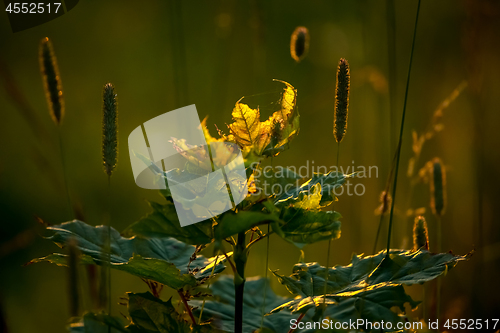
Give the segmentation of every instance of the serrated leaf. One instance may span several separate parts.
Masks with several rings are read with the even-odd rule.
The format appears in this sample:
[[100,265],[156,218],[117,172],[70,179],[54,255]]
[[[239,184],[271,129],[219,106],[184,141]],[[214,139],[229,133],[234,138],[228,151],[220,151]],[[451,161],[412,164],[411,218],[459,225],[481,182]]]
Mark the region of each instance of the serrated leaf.
[[233,119],[233,123],[228,126],[231,133],[227,138],[230,141],[237,143],[242,149],[244,157],[255,160],[255,156],[250,156],[254,154],[257,156],[275,156],[285,149],[283,146],[287,143],[298,133],[299,127],[299,120],[298,113],[294,112],[296,101],[296,90],[289,84],[283,81],[276,80],[286,85],[280,101],[280,109],[272,114],[268,119],[263,122],[260,121],[260,113],[259,109],[252,109],[247,104],[241,103],[241,99],[236,103],[232,113]]
[[300,208],[289,207],[291,208],[282,208],[284,211],[280,222],[274,223],[272,225],[273,230],[280,236],[287,241],[301,248],[308,244],[314,243],[319,241],[340,238],[340,233],[341,223],[338,219],[341,217],[340,213],[332,211],[313,211]]
[[346,179],[351,177],[354,175],[346,175],[332,171],[331,170],[328,174],[322,174],[314,173],[312,178],[300,186],[294,187],[288,190],[276,198],[275,205],[282,207],[293,204],[297,201],[300,201],[303,197],[311,194],[311,190],[320,183],[321,189],[321,199],[317,208],[326,207],[337,199],[333,191],[338,187],[342,186]]
[[293,312],[291,313],[303,313],[311,309],[321,310],[324,304],[327,306],[323,316],[331,320],[348,323],[355,322],[359,319],[372,322],[391,322],[393,326],[393,330],[388,331],[396,331],[396,323],[401,322],[405,319],[390,309],[397,306],[403,312],[405,308],[405,304],[409,304],[414,309],[418,304],[410,296],[405,293],[403,286],[399,285],[381,285],[377,287],[359,290],[356,292],[347,294],[343,293],[324,296],[308,297],[304,298],[300,297],[286,303],[272,310],[271,313],[278,313],[285,309]]
[[[433,254],[425,250],[421,250],[414,252],[402,250],[391,250],[390,254],[391,262],[400,262],[396,267],[383,265],[386,255],[384,250],[375,255],[368,256],[354,255],[349,266],[336,266],[328,269],[327,294],[355,291],[379,284],[401,284],[410,285],[430,281],[455,266],[457,262],[467,260],[468,256],[456,256],[449,253]],[[299,263],[294,265],[292,276],[286,277],[273,272],[279,279],[292,293],[302,296],[318,296],[323,294],[326,274],[326,268],[316,263]]]
[[[257,277],[253,278],[247,278],[245,284],[243,304],[243,332],[249,333],[259,329],[262,316],[280,304],[287,300],[286,298],[276,295],[270,287],[266,279]],[[206,319],[213,318],[214,326],[226,332],[234,332],[234,309],[235,293],[233,279],[228,276],[221,276],[210,288],[214,296],[215,300],[206,300],[202,316]],[[298,317],[285,310],[280,313],[264,316],[263,323],[263,327],[277,333],[287,333],[290,327],[290,320]],[[191,300],[190,303],[196,306],[194,314],[198,315],[202,304],[202,300]],[[264,303],[264,293],[266,293],[264,314],[261,307]],[[310,320],[310,316],[306,316],[305,320]]]
[[[153,280],[179,290],[184,286],[196,286],[198,282],[211,276],[213,265],[217,259],[217,265],[214,270],[214,274],[220,273],[224,268],[225,255],[208,259],[199,255],[190,263],[190,259],[196,248],[172,238],[152,238],[146,239],[138,237],[124,238],[115,230],[111,227],[111,267],[120,270],[124,271],[142,278]],[[102,264],[105,257],[103,252],[107,227],[101,226],[93,227],[81,221],[76,220],[47,228],[54,233],[49,238],[61,247],[65,245],[69,238],[74,238],[82,255],[82,263],[89,264],[89,258],[97,264]],[[60,265],[65,261],[65,255],[55,254],[44,258],[32,260],[31,263],[43,261],[48,261]]]
[[228,211],[221,216],[219,224],[215,228],[216,239],[223,239],[229,237],[238,233],[246,231],[256,226],[279,221],[279,217],[274,214],[258,211],[240,211],[236,213],[232,211]]
[[252,109],[246,104],[240,103],[241,99],[236,104],[232,111],[233,123],[228,126],[230,130],[232,137],[237,144],[241,147],[245,153],[253,149],[259,155],[267,145],[271,138],[272,124],[270,120],[263,122],[260,121],[260,113],[259,109]]
[[310,187],[308,194],[300,193],[296,201],[290,205],[295,208],[307,210],[312,209],[319,209],[322,196],[321,184],[318,183]]
[[408,285],[419,284],[429,281],[445,273],[452,268],[460,261],[468,260],[472,253],[462,256],[453,255],[452,253],[432,253],[427,250],[421,249],[414,252],[410,251],[396,252],[392,251],[389,256],[384,258],[380,264],[370,275],[367,282],[371,284],[382,283],[388,281],[395,283]]
[[122,232],[126,236],[132,236],[136,235],[146,237],[156,237],[160,238],[167,237],[172,237],[176,239],[189,244],[198,245],[207,244],[211,242],[213,238],[212,224],[211,220],[201,222],[183,227],[181,227],[175,207],[171,201],[167,201],[167,203],[162,205],[151,201],[149,205],[153,208],[153,212],[142,218],[138,221],[133,223]]
[[133,324],[137,326],[138,328],[147,332],[174,333],[186,333],[191,332],[191,325],[182,319],[182,318],[177,312],[172,304],[171,299],[165,302],[155,297],[147,291],[146,293],[128,293],[128,310]]
[[467,260],[469,255],[463,256],[456,256],[450,253],[433,254],[425,250],[420,250],[415,252],[400,250],[392,250],[387,258],[384,250],[373,256],[353,256],[351,264],[347,266],[337,266],[328,269],[328,279],[325,296],[324,294],[327,269],[317,263],[299,263],[294,266],[292,275],[288,277],[273,272],[292,294],[300,296],[272,311],[277,312],[286,309],[296,312],[304,312],[311,308],[322,306],[324,301],[328,306],[326,314],[337,320],[346,320],[354,318],[362,318],[367,319],[371,316],[378,321],[382,318],[396,320],[393,314],[387,312],[392,306],[398,306],[403,312],[405,303],[409,303],[412,308],[416,307],[419,303],[412,300],[404,291],[403,285],[409,285],[426,282],[436,278],[454,266],[460,261]]

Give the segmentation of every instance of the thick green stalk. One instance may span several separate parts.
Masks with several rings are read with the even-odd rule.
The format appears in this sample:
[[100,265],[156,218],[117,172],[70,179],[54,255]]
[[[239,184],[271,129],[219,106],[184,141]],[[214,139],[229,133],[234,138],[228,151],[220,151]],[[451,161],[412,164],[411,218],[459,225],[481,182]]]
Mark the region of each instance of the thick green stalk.
[[246,247],[245,240],[245,232],[238,233],[237,243],[235,247],[234,256],[234,260],[236,268],[236,273],[234,277],[235,293],[235,322],[234,333],[243,333],[242,327],[243,323],[243,300],[244,296],[245,274],[245,267],[247,259]]
[[409,64],[407,79],[405,94],[403,110],[400,130],[398,147],[397,148],[395,172],[394,178],[394,182],[392,194],[392,201],[390,215],[388,232],[387,245],[387,256],[389,255],[393,218],[394,209],[396,197],[397,182],[399,163],[401,152],[402,140],[404,129],[404,125],[406,110],[410,79],[416,37],[417,27],[419,15],[421,0],[419,0],[418,3],[416,15],[412,45]]

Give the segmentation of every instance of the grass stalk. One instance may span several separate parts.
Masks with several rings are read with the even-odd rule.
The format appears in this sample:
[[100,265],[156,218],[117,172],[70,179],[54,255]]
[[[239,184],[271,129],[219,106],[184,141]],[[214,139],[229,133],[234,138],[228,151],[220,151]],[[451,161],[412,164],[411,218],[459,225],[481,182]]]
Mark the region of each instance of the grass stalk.
[[[112,311],[111,292],[111,201],[112,197],[111,188],[111,177],[116,167],[118,154],[118,123],[117,96],[114,87],[111,83],[107,83],[103,89],[103,101],[102,124],[102,158],[104,170],[107,176],[108,182],[108,217],[106,225],[107,233],[105,242],[106,264],[102,271],[101,282],[101,291],[106,289],[108,308],[108,313],[110,316]],[[108,332],[111,333],[111,327],[108,325]]]
[[63,180],[64,184],[67,203],[67,205],[69,212],[69,216],[71,216],[71,218],[74,218],[74,213],[72,207],[71,199],[69,189],[68,182],[68,178],[66,170],[64,150],[63,147],[63,141],[61,131],[61,127],[58,126],[57,130],[58,134],[59,148],[60,152],[61,168],[62,166]]
[[[441,313],[441,277],[436,278],[436,319],[439,321]],[[436,215],[437,225],[437,238],[436,247],[437,253],[441,253],[442,251],[442,228],[441,217],[440,215]]]
[[[328,241],[327,253],[327,257],[325,271],[326,272],[324,288],[323,293],[325,295],[327,290],[327,286],[329,277],[329,272],[330,256],[332,239],[330,238]],[[337,144],[337,153],[336,164],[338,170],[339,162],[340,143],[340,141]],[[326,306],[326,297],[324,297],[323,304],[324,309]]]
[[[107,289],[108,301],[107,299],[108,305],[108,314],[111,315],[112,311],[111,280],[111,177],[112,176],[108,175],[108,209],[109,215],[107,223],[107,268],[106,266],[107,272]],[[111,327],[108,325],[108,332],[110,332]]]
[[401,152],[402,141],[404,129],[404,123],[405,119],[407,102],[411,72],[412,65],[415,46],[416,37],[421,0],[418,1],[416,16],[415,20],[414,31],[411,50],[408,71],[405,93],[403,109],[398,144],[396,154],[396,161],[395,168],[394,181],[392,193],[392,200],[389,221],[388,235],[387,242],[387,257],[389,254],[391,240],[391,236],[393,221],[394,209],[396,196],[397,182],[399,167],[399,163]]

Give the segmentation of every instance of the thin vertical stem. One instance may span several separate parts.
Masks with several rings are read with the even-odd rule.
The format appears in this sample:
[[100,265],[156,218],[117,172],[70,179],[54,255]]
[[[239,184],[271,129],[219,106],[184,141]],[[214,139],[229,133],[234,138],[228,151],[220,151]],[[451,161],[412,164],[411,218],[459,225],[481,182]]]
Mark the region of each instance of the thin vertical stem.
[[[327,286],[329,277],[329,272],[330,256],[332,239],[330,238],[328,242],[327,253],[326,267],[325,270],[326,274],[325,279],[324,290],[323,294],[325,295],[327,290]],[[339,162],[340,142],[338,142],[337,148],[337,152],[336,165],[338,171],[339,163]],[[325,307],[326,301],[326,297],[324,297],[323,304],[324,308]]]
[[[112,316],[111,315],[112,308],[111,283],[111,225],[111,180],[110,180],[112,176],[108,175],[108,210],[107,233],[107,268],[106,266],[107,272],[107,284],[108,306],[108,315]],[[111,326],[108,326],[108,333],[111,333]]]
[[66,195],[69,212],[71,217],[74,218],[74,215],[71,202],[70,194],[69,192],[68,179],[66,171],[64,153],[62,137],[61,131],[61,127],[59,125],[57,129],[58,135],[59,146],[61,163],[63,173],[63,177]]
[[395,0],[387,0],[386,3],[387,35],[388,58],[389,84],[389,98],[390,108],[389,106],[390,114],[389,122],[390,134],[390,147],[392,147],[393,140],[393,130],[395,111],[396,107],[397,77],[397,68],[396,45],[396,30],[395,7]]
[[393,221],[394,208],[396,199],[397,179],[398,177],[399,163],[401,152],[402,141],[404,129],[404,123],[405,119],[407,102],[409,87],[411,73],[415,44],[418,21],[420,8],[421,0],[419,0],[418,3],[416,15],[412,45],[409,64],[406,87],[405,94],[402,117],[401,124],[400,128],[399,141],[397,149],[397,154],[394,179],[393,189],[392,194],[392,199],[389,223],[387,243],[387,255],[388,257],[390,248],[392,227]]
[[[436,299],[436,319],[438,320],[440,319],[441,301],[441,277],[437,278]],[[442,234],[441,217],[440,215],[436,215],[437,225],[437,240],[436,245],[437,253],[441,253],[442,251]]]

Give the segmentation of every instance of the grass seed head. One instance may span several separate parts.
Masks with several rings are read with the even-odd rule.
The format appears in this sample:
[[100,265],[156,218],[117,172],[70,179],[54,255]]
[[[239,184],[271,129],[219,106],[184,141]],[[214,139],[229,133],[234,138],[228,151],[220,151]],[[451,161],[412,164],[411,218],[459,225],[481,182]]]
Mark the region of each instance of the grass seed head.
[[347,127],[348,113],[349,94],[350,82],[350,78],[349,65],[347,59],[341,58],[339,62],[337,73],[336,94],[336,101],[334,119],[334,135],[337,142],[340,143],[343,139],[345,135]]
[[117,108],[117,95],[115,94],[114,87],[110,82],[104,86],[103,93],[103,106],[102,129],[102,154],[104,171],[110,178],[116,166],[118,154],[118,128],[117,119],[118,115]]
[[46,37],[41,40],[39,47],[39,60],[40,68],[50,115],[56,125],[60,125],[64,117],[65,112],[65,108],[62,88],[61,79],[59,73],[57,62],[51,41]]
[[427,224],[424,217],[422,216],[417,216],[415,219],[413,231],[413,243],[414,245],[413,250],[416,251],[422,248],[429,250],[429,246],[428,231]]
[[446,175],[445,168],[443,164],[439,158],[435,158],[432,162],[432,166],[431,170],[432,174],[431,181],[431,208],[433,212],[436,216],[441,216],[444,214],[446,206]]
[[302,26],[298,26],[294,31],[291,36],[290,48],[291,56],[297,63],[301,61],[307,54],[309,47],[309,33],[307,28]]

